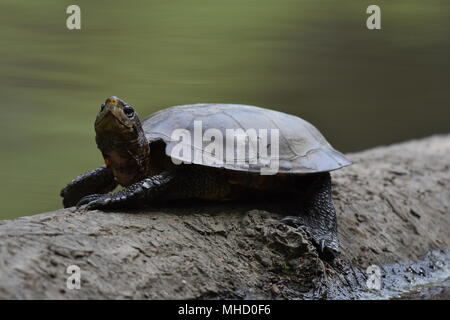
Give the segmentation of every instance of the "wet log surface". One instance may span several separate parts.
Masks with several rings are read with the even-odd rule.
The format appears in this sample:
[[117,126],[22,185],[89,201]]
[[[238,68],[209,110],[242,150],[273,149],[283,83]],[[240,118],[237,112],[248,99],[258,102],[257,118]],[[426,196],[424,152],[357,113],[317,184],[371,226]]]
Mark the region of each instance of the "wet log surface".
[[[332,266],[321,260],[307,234],[279,222],[280,217],[291,214],[296,205],[279,201],[265,201],[257,203],[201,203],[185,202],[133,212],[76,211],[72,208],[0,222],[0,298],[39,299],[69,299],[140,298],[144,299],[191,298],[197,299],[220,298],[332,298],[358,297],[354,293],[364,287],[365,276],[363,270],[370,265],[391,266],[392,271],[410,261],[421,259],[434,249],[445,255],[450,247],[450,135],[443,135],[384,147],[380,147],[348,155],[354,165],[332,173],[333,185],[333,197],[337,212],[342,255]],[[68,290],[66,268],[75,264],[81,269],[81,289]],[[426,268],[447,268],[445,257],[426,259]]]

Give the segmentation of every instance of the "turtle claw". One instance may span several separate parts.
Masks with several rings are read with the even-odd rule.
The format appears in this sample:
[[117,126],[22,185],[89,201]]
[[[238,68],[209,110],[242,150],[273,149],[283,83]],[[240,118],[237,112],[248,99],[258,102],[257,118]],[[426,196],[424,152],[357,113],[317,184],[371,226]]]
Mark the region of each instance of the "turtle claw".
[[328,259],[328,257],[331,261],[335,257],[339,255],[339,251],[336,242],[323,235],[321,236],[316,232],[306,225],[304,220],[300,217],[294,216],[287,216],[283,218],[282,217],[281,221],[286,224],[293,227],[304,231],[309,234],[311,238],[313,243],[317,249],[319,253]]
[[322,239],[319,244],[320,252],[324,252],[326,247],[325,241],[326,240]]
[[98,209],[102,207],[103,207],[110,202],[109,196],[102,194],[94,194],[83,197],[76,205],[77,209],[91,210]]
[[338,249],[336,249],[334,244],[327,244],[326,240],[322,240],[321,242],[320,249],[320,253],[322,257],[326,260],[330,262],[334,261],[335,258],[339,256],[340,253]]
[[303,221],[299,217],[295,216],[287,216],[283,218],[280,221],[290,226],[307,231],[308,229],[305,225]]
[[340,253],[339,251],[337,242],[332,239],[326,238],[322,238],[319,240],[315,242],[319,245],[317,245],[317,248],[319,252],[325,259],[331,261],[335,259]]

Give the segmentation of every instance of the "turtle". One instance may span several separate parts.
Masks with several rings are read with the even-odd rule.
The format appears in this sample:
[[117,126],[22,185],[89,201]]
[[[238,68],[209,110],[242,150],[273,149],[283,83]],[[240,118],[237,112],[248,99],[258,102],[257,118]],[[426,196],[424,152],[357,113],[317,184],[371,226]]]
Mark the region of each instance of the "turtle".
[[[103,156],[104,164],[96,169],[85,172],[70,182],[60,192],[64,207],[75,207],[80,209],[112,211],[135,208],[182,199],[198,199],[220,201],[227,201],[249,197],[266,197],[272,195],[291,194],[298,202],[298,214],[285,216],[282,221],[307,232],[320,253],[328,257],[336,257],[339,253],[336,212],[331,197],[331,171],[350,165],[351,161],[331,146],[317,128],[299,117],[270,109],[239,104],[203,103],[173,106],[159,111],[141,121],[134,107],[116,96],[110,96],[101,106],[95,121],[96,143]],[[216,134],[209,142],[215,141],[221,135],[226,137],[229,130],[235,130],[249,146],[238,152],[238,135],[232,136],[233,142],[215,150],[205,145],[205,136],[192,142],[192,135],[197,135],[201,123],[200,135],[212,132]],[[275,134],[268,136],[258,135],[256,139],[250,139],[248,132],[267,133],[269,130]],[[218,156],[231,150],[230,157],[226,162]],[[267,142],[256,145],[257,153],[250,147],[250,143],[258,143],[263,140]],[[278,149],[268,155],[275,143]],[[118,185],[123,186],[121,190],[112,192]],[[181,139],[191,134],[191,139]]]

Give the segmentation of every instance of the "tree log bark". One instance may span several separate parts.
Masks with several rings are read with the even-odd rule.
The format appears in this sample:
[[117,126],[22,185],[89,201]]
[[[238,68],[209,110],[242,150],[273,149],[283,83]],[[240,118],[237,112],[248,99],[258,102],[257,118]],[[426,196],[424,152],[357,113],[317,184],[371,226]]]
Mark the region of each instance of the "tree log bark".
[[[201,203],[183,202],[136,212],[105,212],[99,211],[79,212],[72,208],[0,222],[0,298],[39,299],[133,299],[282,298],[320,297],[320,284],[340,275],[328,271],[335,268],[320,259],[307,234],[279,222],[280,218],[295,209],[291,204],[263,201],[259,203]],[[385,265],[391,263],[419,259],[433,249],[450,249],[450,135],[443,135],[369,150],[348,155],[354,165],[332,173],[333,185],[333,197],[337,212],[342,255],[339,261],[362,269],[372,264]],[[71,290],[66,286],[68,277],[67,266],[77,265],[81,271],[81,289]]]

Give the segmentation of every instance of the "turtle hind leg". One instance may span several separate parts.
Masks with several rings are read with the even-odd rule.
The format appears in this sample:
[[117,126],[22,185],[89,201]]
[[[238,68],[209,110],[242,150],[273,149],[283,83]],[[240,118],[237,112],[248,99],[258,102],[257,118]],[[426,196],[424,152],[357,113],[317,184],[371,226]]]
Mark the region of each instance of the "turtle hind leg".
[[305,176],[302,180],[301,187],[302,189],[300,198],[301,214],[297,216],[289,216],[284,218],[283,221],[298,228],[304,228],[310,235],[321,256],[326,260],[333,260],[339,253],[339,242],[337,234],[337,223],[336,214],[331,195],[331,176],[328,172]]

